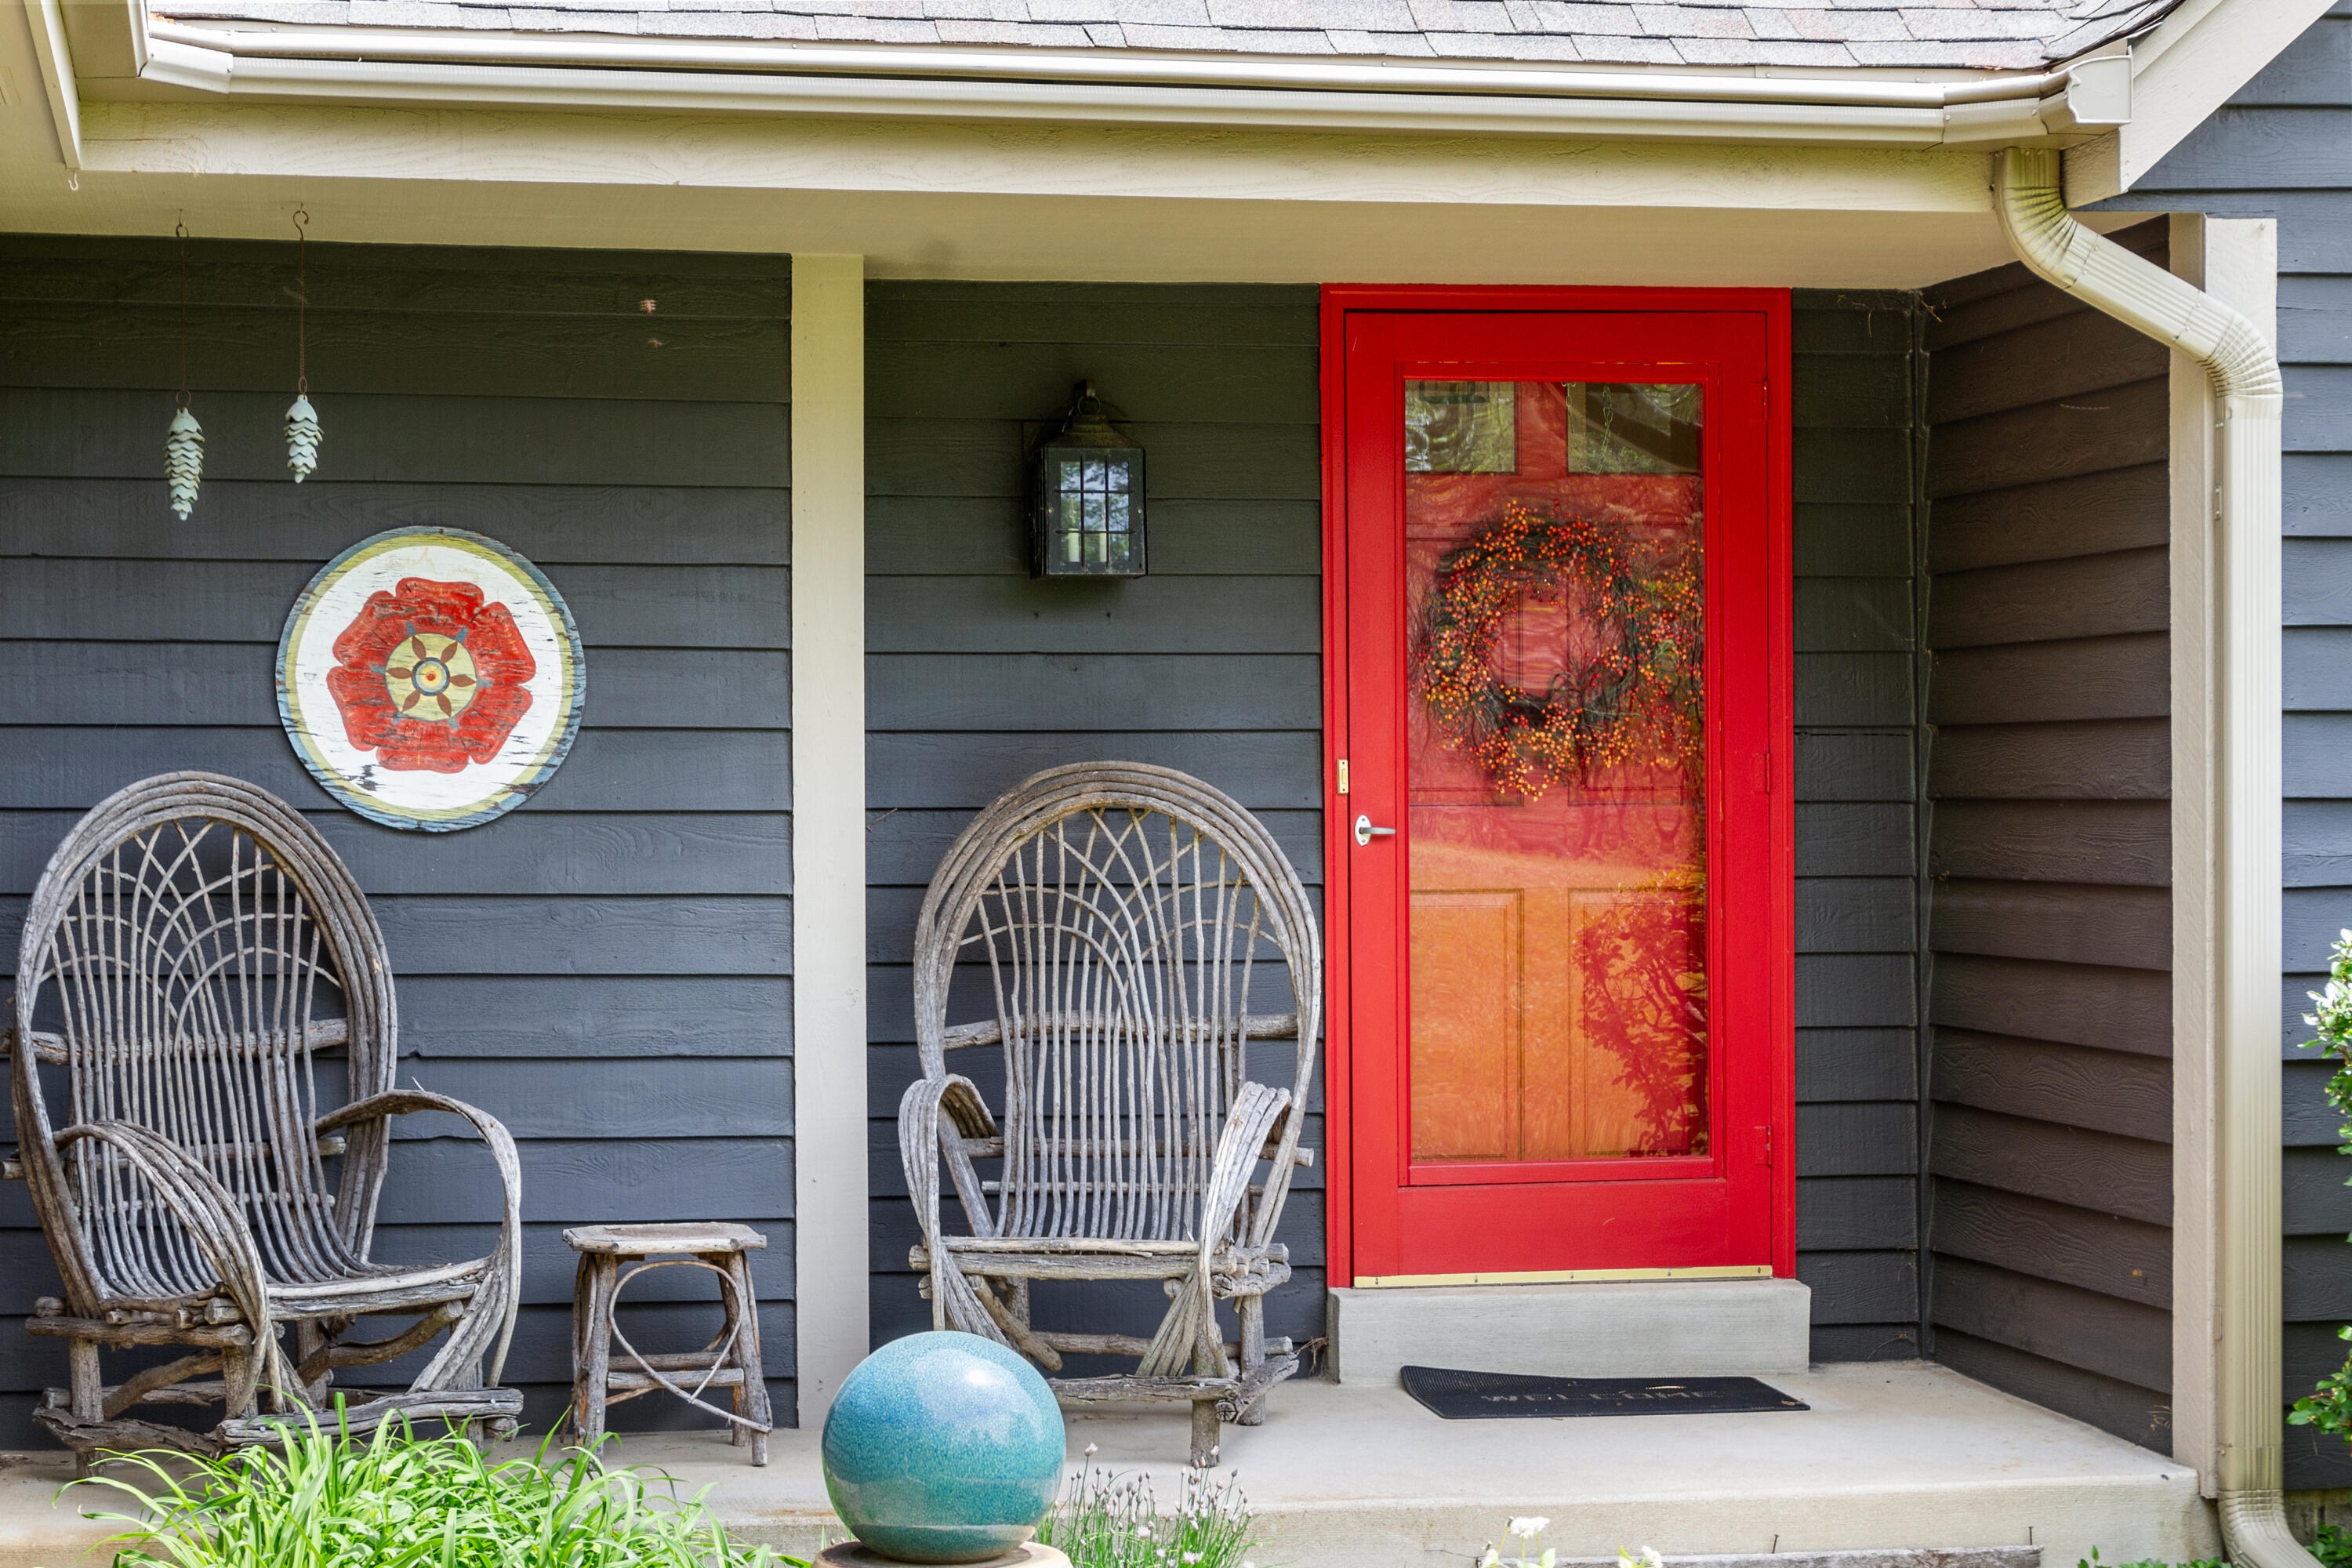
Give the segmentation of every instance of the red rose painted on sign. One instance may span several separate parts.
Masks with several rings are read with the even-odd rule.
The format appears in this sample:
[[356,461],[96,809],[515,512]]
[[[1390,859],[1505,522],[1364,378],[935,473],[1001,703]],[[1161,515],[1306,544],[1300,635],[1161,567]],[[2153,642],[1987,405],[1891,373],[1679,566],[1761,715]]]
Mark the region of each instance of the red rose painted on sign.
[[526,685],[538,667],[506,606],[488,603],[477,584],[404,578],[393,593],[376,592],[333,643],[338,667],[325,676],[352,747],[375,751],[386,769],[455,773],[493,759],[533,701]]

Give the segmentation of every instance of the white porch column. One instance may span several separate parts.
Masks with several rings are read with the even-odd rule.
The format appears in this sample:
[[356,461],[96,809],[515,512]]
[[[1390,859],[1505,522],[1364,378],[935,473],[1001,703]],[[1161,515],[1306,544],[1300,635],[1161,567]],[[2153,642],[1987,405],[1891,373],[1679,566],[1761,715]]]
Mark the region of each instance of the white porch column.
[[866,914],[863,257],[855,255],[794,255],[792,268],[792,691],[793,822],[793,963],[794,1205],[797,1409],[802,1426],[820,1426],[844,1378],[866,1352],[869,1344]]

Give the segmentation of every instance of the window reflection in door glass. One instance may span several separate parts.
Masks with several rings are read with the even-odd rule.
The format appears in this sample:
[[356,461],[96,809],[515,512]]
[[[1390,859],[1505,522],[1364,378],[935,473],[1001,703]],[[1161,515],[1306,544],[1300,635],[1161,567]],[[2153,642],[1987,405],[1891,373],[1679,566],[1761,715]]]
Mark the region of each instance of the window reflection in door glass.
[[1516,383],[1410,381],[1406,383],[1405,467],[1408,473],[1509,473],[1517,468]]
[[1569,424],[1569,472],[1580,474],[1696,474],[1699,468],[1699,389],[1698,385],[1572,383],[1564,385]]

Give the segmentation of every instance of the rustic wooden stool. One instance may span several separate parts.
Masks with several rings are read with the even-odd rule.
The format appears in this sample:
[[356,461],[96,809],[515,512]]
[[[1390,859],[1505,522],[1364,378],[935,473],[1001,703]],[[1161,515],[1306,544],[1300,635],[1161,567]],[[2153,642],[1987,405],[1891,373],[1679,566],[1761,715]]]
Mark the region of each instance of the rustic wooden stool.
[[[761,1233],[735,1224],[667,1223],[590,1226],[566,1229],[564,1241],[580,1253],[574,1297],[572,1427],[576,1443],[590,1445],[604,1434],[607,1406],[661,1388],[730,1423],[734,1446],[751,1442],[752,1464],[765,1466],[772,1414],[764,1382],[748,1252],[768,1246]],[[719,1334],[700,1352],[642,1353],[618,1331],[614,1310],[620,1291],[639,1274],[672,1267],[699,1268],[719,1276],[723,1320]],[[700,1396],[714,1386],[731,1390],[732,1411],[721,1409]],[[614,1368],[612,1352],[615,1343],[635,1370]],[[688,1388],[667,1374],[698,1374]]]

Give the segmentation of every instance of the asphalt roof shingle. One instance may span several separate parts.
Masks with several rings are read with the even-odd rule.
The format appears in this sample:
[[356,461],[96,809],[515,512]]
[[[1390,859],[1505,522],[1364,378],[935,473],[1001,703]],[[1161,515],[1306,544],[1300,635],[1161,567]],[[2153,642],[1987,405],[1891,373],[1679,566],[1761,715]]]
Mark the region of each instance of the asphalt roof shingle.
[[388,26],[902,44],[993,44],[1062,49],[1128,48],[1257,55],[1736,67],[2037,69],[2144,28],[2177,0],[1781,0],[1765,6],[1740,0],[541,0],[526,5],[487,0],[152,0],[151,12],[177,20],[289,26]]

